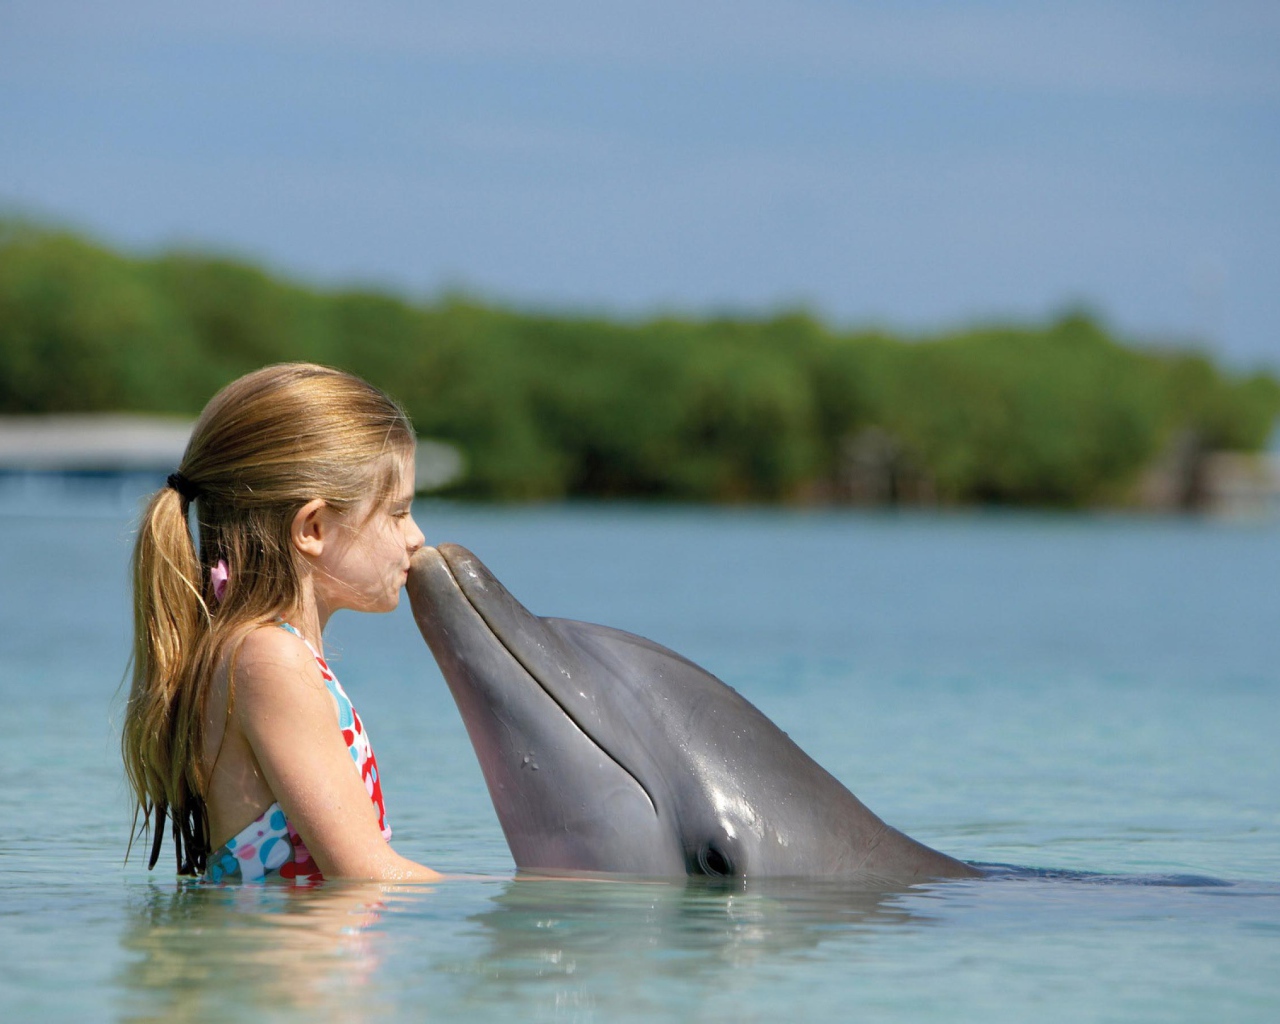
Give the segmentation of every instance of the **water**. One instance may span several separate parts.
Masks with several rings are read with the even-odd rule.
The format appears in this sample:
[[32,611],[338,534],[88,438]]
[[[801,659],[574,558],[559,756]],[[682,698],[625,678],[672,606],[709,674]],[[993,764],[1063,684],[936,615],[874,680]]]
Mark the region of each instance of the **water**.
[[479,876],[426,889],[328,885],[315,892],[190,886],[123,854],[129,819],[116,746],[129,625],[125,583],[132,505],[117,482],[0,490],[0,690],[10,725],[0,753],[0,1001],[4,1020],[299,1019],[501,1019],[543,1021],[870,1019],[962,1021],[1276,1019],[1280,1011],[1280,651],[1273,586],[1280,577],[1280,527],[1268,525],[1077,516],[887,516],[779,511],[566,507],[492,509],[426,502],[416,510],[429,538],[469,545],[531,609],[626,627],[678,649],[736,686],[885,819],[930,844],[969,860],[1042,869],[874,894],[841,883],[787,882],[733,886],[518,880],[455,708],[408,615],[335,618],[328,651],[376,741],[398,850],[435,867]]

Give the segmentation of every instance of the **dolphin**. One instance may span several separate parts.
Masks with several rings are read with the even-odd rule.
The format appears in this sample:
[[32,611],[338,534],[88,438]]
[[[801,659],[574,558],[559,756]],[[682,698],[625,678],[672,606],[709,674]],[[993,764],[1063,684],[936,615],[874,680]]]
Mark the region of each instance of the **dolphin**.
[[471,739],[513,858],[521,871],[545,874],[606,873],[638,876],[829,877],[888,887],[940,878],[979,876],[980,870],[917,842],[884,822],[736,691],[681,655],[642,637],[605,626],[533,615],[511,595],[474,554],[455,544],[420,549],[413,559],[407,586],[415,620],[443,673]]

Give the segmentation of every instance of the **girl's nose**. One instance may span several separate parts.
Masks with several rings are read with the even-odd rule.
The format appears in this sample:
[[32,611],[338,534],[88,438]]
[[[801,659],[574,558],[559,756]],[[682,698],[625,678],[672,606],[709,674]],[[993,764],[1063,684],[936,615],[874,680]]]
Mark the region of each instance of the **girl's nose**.
[[407,539],[410,553],[415,553],[425,545],[425,536],[417,525],[415,520],[410,517],[409,521],[410,529]]

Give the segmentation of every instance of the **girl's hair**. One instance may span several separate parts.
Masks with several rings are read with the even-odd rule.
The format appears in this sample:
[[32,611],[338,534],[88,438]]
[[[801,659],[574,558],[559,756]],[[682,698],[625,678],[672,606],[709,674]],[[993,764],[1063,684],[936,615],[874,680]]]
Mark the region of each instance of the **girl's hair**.
[[[203,765],[207,705],[213,673],[225,655],[232,672],[239,644],[252,629],[295,610],[300,600],[300,557],[291,543],[292,520],[301,507],[317,497],[342,514],[368,500],[389,501],[415,437],[404,411],[385,394],[352,374],[312,364],[294,363],[266,367],[230,383],[209,402],[195,426],[177,474],[150,499],[142,519],[133,556],[134,620],[133,679],[123,726],[122,748],[127,777],[136,799],[133,836],[155,824],[150,867],[158,856],[166,811],[171,820],[180,875],[202,871],[210,842],[203,798],[208,780]],[[227,563],[230,577],[220,601],[214,599],[209,570],[221,560]],[[199,545],[194,544],[187,519],[192,501],[198,517]],[[228,688],[228,717],[235,689]]]

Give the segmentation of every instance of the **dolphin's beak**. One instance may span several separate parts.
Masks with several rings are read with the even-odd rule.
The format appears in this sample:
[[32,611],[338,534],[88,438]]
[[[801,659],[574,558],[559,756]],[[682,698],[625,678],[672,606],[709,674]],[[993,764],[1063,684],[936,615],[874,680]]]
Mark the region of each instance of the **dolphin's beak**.
[[601,742],[607,733],[596,710],[586,662],[547,622],[533,615],[513,598],[473,554],[455,545],[423,548],[414,556],[407,585],[414,616],[444,675],[475,748],[494,806],[518,866],[529,869],[615,870],[640,874],[666,875],[683,872],[683,858],[668,830],[660,824],[653,796],[639,778]]
[[[498,703],[510,695],[497,692],[499,680],[517,684],[510,669],[519,666],[518,676],[527,676],[593,744],[614,761],[618,755],[603,738],[610,732],[601,721],[601,710],[595,700],[595,687],[587,682],[592,672],[580,649],[569,643],[544,620],[528,611],[471,551],[452,543],[421,549],[414,557],[407,586],[416,621],[457,696],[460,687],[488,689],[487,700]],[[494,661],[497,650],[512,664],[506,671],[499,671]],[[621,769],[634,778],[633,770],[619,763]]]
[[[419,628],[439,660],[442,648],[460,649],[496,641],[558,704],[565,705],[565,684],[579,668],[582,655],[547,629],[545,623],[518,602],[473,553],[458,545],[445,543],[435,547],[425,547],[415,554],[406,586]],[[581,709],[565,710],[572,717],[579,717]],[[485,628],[478,630],[477,616]]]

